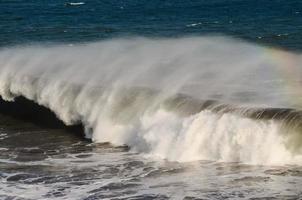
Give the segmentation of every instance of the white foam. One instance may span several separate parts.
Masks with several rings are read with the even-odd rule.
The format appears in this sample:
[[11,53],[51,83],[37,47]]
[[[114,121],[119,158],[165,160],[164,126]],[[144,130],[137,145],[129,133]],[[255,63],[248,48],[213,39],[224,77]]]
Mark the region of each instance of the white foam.
[[[171,111],[165,107],[165,100],[176,94],[183,93],[201,99],[217,98],[224,102],[282,107],[299,106],[289,101],[294,97],[299,98],[297,94],[285,92],[281,84],[286,80],[279,76],[279,71],[287,60],[273,62],[265,54],[266,49],[229,38],[217,37],[198,37],[194,38],[166,39],[153,40],[144,38],[118,39],[82,45],[46,47],[31,46],[31,47],[4,49],[0,51],[0,95],[7,100],[12,100],[16,96],[21,95],[51,109],[67,124],[82,122],[86,128],[86,136],[97,142],[110,142],[117,145],[124,144],[129,145],[133,150],[147,155],[180,161],[204,160],[237,161],[258,164],[301,164],[301,158],[298,152],[288,151],[288,143],[277,121],[258,121],[229,114],[222,115],[204,111],[193,116],[182,116],[177,114],[177,107]],[[302,56],[289,53],[297,64],[290,67],[297,70]],[[289,84],[289,88],[295,87]]]
[[66,4],[69,4],[67,5],[76,6],[83,5],[86,3],[84,2],[70,2]]

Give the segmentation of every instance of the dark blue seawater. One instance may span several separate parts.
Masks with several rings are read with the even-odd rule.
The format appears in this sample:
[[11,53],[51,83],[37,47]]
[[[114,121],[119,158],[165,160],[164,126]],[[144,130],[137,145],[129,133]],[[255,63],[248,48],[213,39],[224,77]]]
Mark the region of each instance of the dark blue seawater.
[[[74,1],[52,0],[0,0],[0,46],[42,42],[53,43],[61,42],[68,43],[94,41],[108,38],[132,36],[163,37],[181,37],[187,35],[223,34],[269,45],[298,50],[302,50],[302,1],[298,0],[215,0],[193,0],[187,1],[173,0],[92,0]],[[71,5],[80,2],[85,4]]]

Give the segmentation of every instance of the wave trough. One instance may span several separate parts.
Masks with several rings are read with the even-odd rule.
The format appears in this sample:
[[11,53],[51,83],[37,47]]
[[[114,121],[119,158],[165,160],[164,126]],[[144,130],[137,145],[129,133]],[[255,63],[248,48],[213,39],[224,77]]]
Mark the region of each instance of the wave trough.
[[299,89],[300,84],[299,69],[302,59],[301,55],[262,47],[225,37],[194,37],[190,38],[166,39],[131,38],[127,39],[116,39],[88,44],[68,46],[33,46],[8,48],[0,50],[0,96],[7,101],[13,101],[17,96],[22,96],[52,110],[66,125],[84,124],[86,136],[96,142],[109,142],[115,145],[128,145],[132,150],[149,156],[178,161],[211,160],[226,162],[240,162],[256,164],[302,164],[302,145],[300,99]]

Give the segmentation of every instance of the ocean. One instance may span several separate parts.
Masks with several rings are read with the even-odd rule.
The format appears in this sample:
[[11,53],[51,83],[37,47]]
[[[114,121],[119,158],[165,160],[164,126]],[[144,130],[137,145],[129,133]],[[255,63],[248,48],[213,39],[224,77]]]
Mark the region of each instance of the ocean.
[[63,199],[87,200],[108,199],[155,199],[214,200],[231,199],[262,200],[302,200],[302,2],[297,0],[228,0],[173,1],[169,0],[140,1],[134,0],[86,0],[82,1],[42,0],[0,0],[0,199],[6,200]]

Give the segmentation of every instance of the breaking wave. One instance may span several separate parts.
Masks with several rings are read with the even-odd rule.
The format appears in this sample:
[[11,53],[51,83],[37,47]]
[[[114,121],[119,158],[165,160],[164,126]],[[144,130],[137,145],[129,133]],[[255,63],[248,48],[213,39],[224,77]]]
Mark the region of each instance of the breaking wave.
[[95,142],[109,142],[115,145],[127,145],[134,151],[150,156],[177,161],[212,160],[226,162],[241,162],[255,164],[302,164],[302,115],[299,90],[300,83],[299,70],[302,60],[301,55],[258,46],[225,37],[195,37],[191,38],[163,39],[130,38],[126,39],[116,39],[88,44],[76,45],[12,47],[0,50],[0,95],[6,101],[12,101],[21,96],[53,111],[67,126],[82,124],[85,130],[85,136]]

